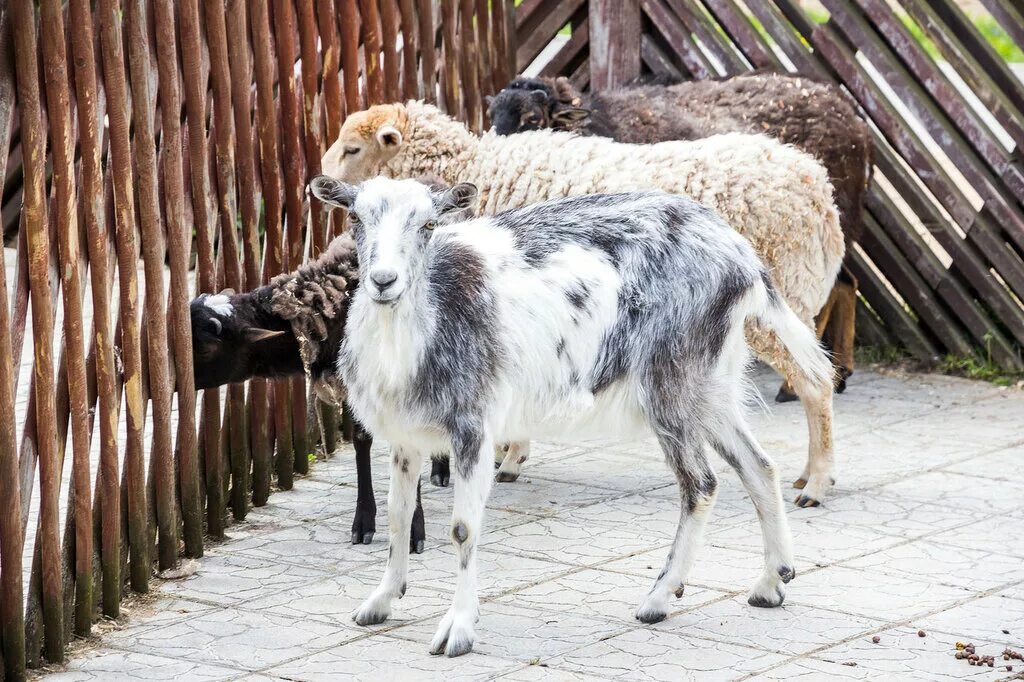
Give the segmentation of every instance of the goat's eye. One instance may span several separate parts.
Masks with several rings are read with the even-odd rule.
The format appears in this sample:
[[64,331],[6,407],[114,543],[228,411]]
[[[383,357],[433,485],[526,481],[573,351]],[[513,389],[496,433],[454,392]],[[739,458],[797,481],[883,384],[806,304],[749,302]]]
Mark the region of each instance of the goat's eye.
[[348,217],[350,224],[355,225],[360,224],[361,220],[357,214],[353,212],[349,212]]
[[424,229],[428,231],[433,231],[437,226],[437,220],[428,220],[423,226]]
[[358,147],[346,147],[343,151],[343,156],[348,156],[357,154],[362,150]]

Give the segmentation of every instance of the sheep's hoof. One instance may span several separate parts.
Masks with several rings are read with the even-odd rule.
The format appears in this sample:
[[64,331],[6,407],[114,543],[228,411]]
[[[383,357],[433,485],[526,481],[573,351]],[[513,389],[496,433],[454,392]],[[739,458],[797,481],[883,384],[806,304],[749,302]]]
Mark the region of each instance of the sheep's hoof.
[[352,526],[351,544],[363,544],[367,545],[371,544],[375,531],[375,520],[376,510],[357,508]]
[[808,508],[820,506],[821,502],[818,500],[810,496],[801,494],[795,500],[795,504],[799,507],[804,508]]
[[847,384],[847,379],[853,374],[853,370],[843,367],[838,367],[836,371],[836,383],[834,388],[834,392],[840,394],[846,390]]
[[780,403],[784,403],[793,402],[799,400],[797,395],[788,389],[788,385],[783,384],[779,390],[775,398],[775,402]]
[[434,485],[438,487],[447,487],[450,482],[450,464],[448,459],[442,460],[434,459],[432,461],[430,481]]
[[519,478],[519,473],[508,472],[499,470],[496,476],[496,482],[507,483],[515,482]]

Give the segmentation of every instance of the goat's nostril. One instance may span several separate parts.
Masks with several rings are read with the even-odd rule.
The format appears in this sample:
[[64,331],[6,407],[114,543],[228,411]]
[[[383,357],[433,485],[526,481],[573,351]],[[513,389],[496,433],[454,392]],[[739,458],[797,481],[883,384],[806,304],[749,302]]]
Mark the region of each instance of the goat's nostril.
[[391,269],[381,269],[373,271],[370,275],[370,278],[378,288],[382,292],[391,286],[397,279],[398,275],[396,271]]

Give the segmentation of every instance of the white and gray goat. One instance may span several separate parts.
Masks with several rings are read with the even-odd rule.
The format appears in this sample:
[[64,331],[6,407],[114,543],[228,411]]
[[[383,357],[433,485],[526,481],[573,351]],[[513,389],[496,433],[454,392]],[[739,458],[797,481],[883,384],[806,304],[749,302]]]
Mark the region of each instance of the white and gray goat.
[[677,534],[663,570],[635,615],[646,624],[665,619],[671,595],[681,593],[716,495],[717,479],[705,452],[709,446],[736,469],[755,506],[762,526],[766,564],[747,601],[754,606],[773,607],[783,603],[783,585],[794,576],[791,541],[775,466],[759,447],[744,418],[745,370],[749,357],[743,329],[748,317],[779,336],[809,381],[828,387],[833,372],[812,333],[783,302],[750,244],[708,209],[687,198],[655,192],[594,195],[557,200],[450,225],[438,226],[442,214],[475,203],[476,187],[463,183],[439,194],[413,181],[375,178],[355,187],[322,175],[312,180],[312,193],[329,204],[350,210],[362,279],[351,305],[338,366],[356,415],[376,437],[387,439],[393,448],[389,497],[390,554],[381,584],[352,616],[361,625],[383,622],[406,589],[410,528],[422,458],[436,451],[452,451],[455,488],[451,535],[458,558],[455,598],[431,642],[431,653],[457,656],[472,650],[478,608],[476,558],[492,476],[493,443],[552,437],[635,439],[654,434],[677,478],[682,505]]

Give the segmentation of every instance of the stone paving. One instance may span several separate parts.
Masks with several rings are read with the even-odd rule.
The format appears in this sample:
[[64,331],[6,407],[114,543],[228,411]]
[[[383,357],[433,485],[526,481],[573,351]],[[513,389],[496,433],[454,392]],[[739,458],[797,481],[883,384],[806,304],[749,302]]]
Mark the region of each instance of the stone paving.
[[[1009,679],[1024,671],[1024,661],[1002,661],[1003,647],[1024,648],[1024,392],[935,375],[893,376],[862,370],[837,402],[838,485],[824,507],[789,510],[797,556],[797,575],[780,610],[748,607],[744,595],[760,572],[760,537],[753,510],[736,476],[721,467],[720,495],[689,585],[668,621],[645,627],[632,614],[661,567],[677,520],[678,502],[673,482],[654,443],[538,443],[518,483],[494,486],[480,558],[481,614],[474,653],[457,659],[429,656],[428,643],[452,596],[455,563],[447,535],[452,489],[423,486],[428,538],[425,554],[412,557],[408,592],[386,624],[363,629],[350,621],[350,613],[374,588],[386,561],[386,461],[383,446],[376,451],[374,476],[378,497],[378,534],[369,547],[348,544],[355,497],[355,473],[349,448],[314,466],[310,475],[229,530],[229,541],[211,546],[194,576],[158,585],[159,601],[76,654],[55,679],[310,680],[500,679],[505,681],[739,679]],[[805,458],[806,431],[800,407],[791,403],[753,414],[756,433],[783,471],[786,498]],[[973,642],[979,654],[996,655],[996,668],[974,667],[954,657],[956,641]],[[764,396],[773,396],[777,378],[762,369],[754,376]]]

